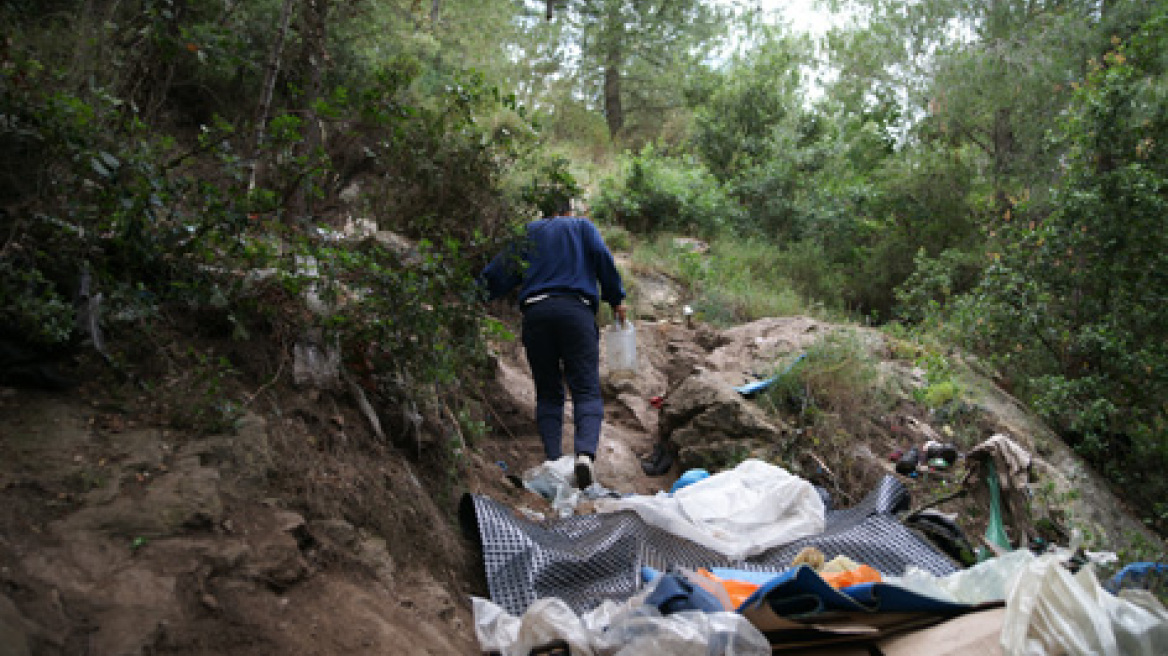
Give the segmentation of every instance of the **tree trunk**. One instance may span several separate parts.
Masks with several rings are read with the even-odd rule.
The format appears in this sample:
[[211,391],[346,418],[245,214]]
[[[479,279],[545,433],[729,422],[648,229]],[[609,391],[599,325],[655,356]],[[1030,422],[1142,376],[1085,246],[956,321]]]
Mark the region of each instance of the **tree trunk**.
[[[323,146],[324,136],[321,122],[315,108],[323,90],[323,73],[327,58],[327,15],[330,8],[330,0],[307,0],[304,18],[305,27],[304,44],[309,73],[304,95],[305,121],[304,141],[301,145],[301,153],[309,171],[317,168],[312,164]],[[318,182],[310,171],[298,176],[293,205],[299,217],[308,218],[313,212],[311,186]]]
[[621,77],[620,70],[613,61],[614,57],[610,54],[608,63],[605,68],[604,91],[605,115],[610,137],[615,138],[624,126],[624,114],[621,96]]
[[258,163],[259,151],[263,145],[265,130],[281,62],[283,49],[290,23],[291,10],[295,0],[285,0],[282,8],[276,35],[268,61],[264,80],[254,122],[255,130],[249,150],[250,174],[247,188],[249,193],[255,189],[259,168]]
[[995,114],[992,130],[992,142],[993,148],[995,197],[999,216],[1003,216],[1012,209],[1013,204],[1009,199],[1006,189],[1009,183],[1009,175],[1013,168],[1013,159],[1016,147],[1014,132],[1012,127],[1011,112],[1010,108],[998,108]]
[[613,33],[617,31],[614,27],[611,31],[606,45],[604,79],[604,106],[606,121],[610,136],[615,139],[624,126],[624,111],[622,101],[621,51],[622,47],[620,35]]
[[622,92],[624,54],[627,31],[624,3],[620,0],[604,0],[601,6],[603,28],[600,45],[603,50],[604,82],[604,112],[610,138],[615,139],[624,127],[625,121]]

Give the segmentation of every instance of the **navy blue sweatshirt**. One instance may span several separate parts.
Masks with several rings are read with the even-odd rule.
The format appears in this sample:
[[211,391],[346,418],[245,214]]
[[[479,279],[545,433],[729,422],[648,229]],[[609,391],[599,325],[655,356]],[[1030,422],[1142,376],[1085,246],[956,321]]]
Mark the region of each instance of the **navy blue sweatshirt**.
[[623,302],[625,292],[611,253],[596,227],[587,219],[570,216],[559,216],[530,222],[526,229],[527,238],[500,253],[485,267],[480,276],[492,300],[502,297],[518,286],[520,303],[531,297],[547,293],[576,294],[588,300],[595,312],[601,299],[615,307]]

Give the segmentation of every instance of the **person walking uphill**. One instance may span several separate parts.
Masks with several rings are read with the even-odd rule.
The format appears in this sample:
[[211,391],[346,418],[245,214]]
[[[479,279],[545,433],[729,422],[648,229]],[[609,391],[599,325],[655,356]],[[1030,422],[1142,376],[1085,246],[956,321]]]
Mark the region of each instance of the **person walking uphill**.
[[601,300],[610,304],[616,317],[623,323],[626,318],[624,288],[612,256],[597,228],[588,219],[570,215],[570,199],[560,201],[554,216],[528,223],[525,241],[503,250],[484,268],[480,276],[491,300],[502,298],[518,286],[522,315],[522,338],[536,390],[536,421],[547,461],[562,458],[562,435],[566,381],[573,403],[575,470],[577,485],[582,490],[594,481],[592,466],[596,456],[603,417],[599,369],[599,331],[595,317]]

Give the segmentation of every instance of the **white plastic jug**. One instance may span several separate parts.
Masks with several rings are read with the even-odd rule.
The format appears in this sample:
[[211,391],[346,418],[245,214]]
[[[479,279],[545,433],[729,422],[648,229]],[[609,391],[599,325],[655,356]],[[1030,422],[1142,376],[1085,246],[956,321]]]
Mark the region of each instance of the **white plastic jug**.
[[625,321],[622,325],[619,321],[612,324],[609,328],[605,339],[606,345],[606,360],[610,372],[635,372],[637,365],[637,353],[635,327],[632,321]]

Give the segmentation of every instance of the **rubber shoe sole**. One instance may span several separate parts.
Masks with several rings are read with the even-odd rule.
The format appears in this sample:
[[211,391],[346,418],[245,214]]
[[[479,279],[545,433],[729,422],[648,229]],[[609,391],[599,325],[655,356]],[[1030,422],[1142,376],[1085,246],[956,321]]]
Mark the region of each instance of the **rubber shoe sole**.
[[574,472],[578,489],[583,490],[590,486],[593,482],[592,462],[590,457],[584,454],[577,456]]

